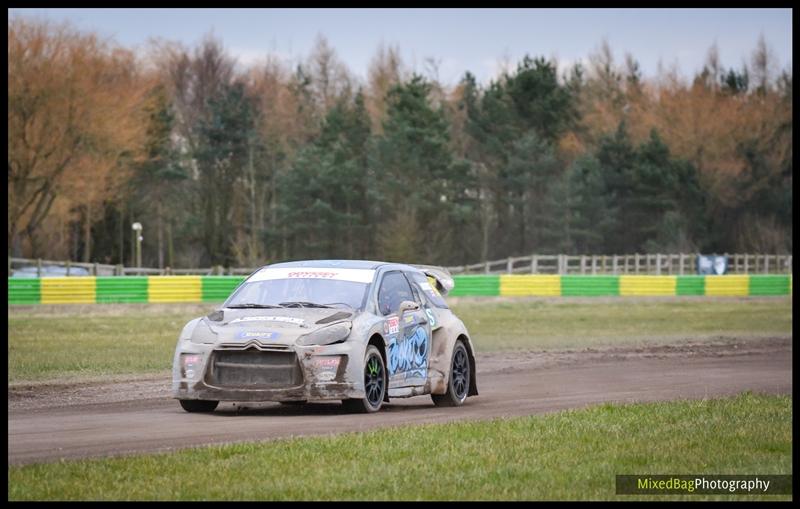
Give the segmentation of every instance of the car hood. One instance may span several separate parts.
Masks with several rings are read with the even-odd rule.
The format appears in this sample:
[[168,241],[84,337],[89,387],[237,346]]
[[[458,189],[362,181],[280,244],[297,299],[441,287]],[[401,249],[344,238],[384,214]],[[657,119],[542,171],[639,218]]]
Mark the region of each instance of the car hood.
[[206,327],[196,326],[193,336],[200,342],[212,342],[229,346],[245,345],[254,342],[263,345],[294,345],[297,339],[322,328],[338,323],[352,320],[356,314],[354,310],[338,308],[284,308],[282,309],[224,309],[221,321],[215,321],[205,317],[202,321]]

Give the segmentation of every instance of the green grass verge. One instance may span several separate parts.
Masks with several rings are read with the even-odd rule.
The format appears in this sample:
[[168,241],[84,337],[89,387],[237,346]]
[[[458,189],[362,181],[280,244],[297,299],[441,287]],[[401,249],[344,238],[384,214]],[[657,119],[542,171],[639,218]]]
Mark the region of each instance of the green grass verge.
[[[565,299],[453,298],[452,308],[464,321],[479,352],[518,349],[555,349],[671,343],[684,339],[699,340],[724,336],[754,337],[791,334],[792,312],[791,299],[783,297],[734,299],[684,298],[614,298],[599,300],[586,299],[575,302]],[[8,382],[14,383],[156,373],[169,370],[177,337],[184,323],[215,308],[212,304],[105,304],[89,305],[34,306],[25,308],[9,307]]]
[[792,330],[792,303],[789,297],[759,298],[703,298],[614,297],[595,301],[591,297],[574,302],[567,298],[549,299],[517,299],[509,298],[498,301],[489,299],[460,299],[451,306],[466,324],[478,351],[518,349],[555,349],[662,344],[728,337],[763,337],[778,335],[790,335]]
[[727,495],[655,496],[615,496],[615,474],[792,474],[792,396],[769,396],[746,393],[732,398],[623,405],[610,404],[542,416],[385,429],[363,433],[195,448],[162,454],[8,467],[8,500],[524,500],[743,499],[747,500],[786,499],[790,496],[731,496]]
[[203,309],[196,307],[193,311],[171,312],[164,306],[154,311],[150,304],[126,305],[103,304],[87,306],[67,306],[45,308],[41,310],[34,308],[23,311],[9,310],[8,339],[8,383],[51,380],[64,381],[114,375],[133,375],[160,372],[170,369],[178,334],[188,320],[203,313]]

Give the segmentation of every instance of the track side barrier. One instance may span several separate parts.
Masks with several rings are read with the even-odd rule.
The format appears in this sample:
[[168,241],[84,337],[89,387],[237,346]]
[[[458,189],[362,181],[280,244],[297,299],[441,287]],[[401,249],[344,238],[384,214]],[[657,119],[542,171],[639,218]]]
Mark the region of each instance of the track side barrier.
[[[792,294],[792,275],[659,276],[635,275],[454,275],[455,286],[449,296],[707,296],[776,296]],[[223,302],[246,277],[241,276],[86,276],[79,277],[8,278],[8,305],[88,303]]]

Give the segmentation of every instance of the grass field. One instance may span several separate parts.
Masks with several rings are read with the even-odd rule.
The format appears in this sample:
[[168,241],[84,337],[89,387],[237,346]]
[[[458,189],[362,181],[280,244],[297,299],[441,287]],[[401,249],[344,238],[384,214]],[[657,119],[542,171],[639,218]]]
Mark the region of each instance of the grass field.
[[[757,298],[633,298],[615,297],[594,299],[460,298],[451,300],[452,309],[465,321],[478,351],[517,349],[555,349],[662,343],[725,337],[756,337],[791,334],[792,314],[791,297]],[[208,313],[215,306],[206,304],[148,304],[110,305],[77,305],[8,307],[8,383],[87,379],[117,375],[134,375],[169,371],[177,337],[183,325],[192,318]]]
[[8,468],[8,500],[520,500],[528,499],[573,500],[744,499],[748,500],[787,499],[791,496],[731,496],[727,495],[653,496],[615,496],[615,474],[792,474],[792,396],[769,396],[746,393],[732,398],[624,405],[609,404],[547,415],[489,421],[417,426],[335,436],[204,447],[163,454],[75,461]]
[[476,349],[485,351],[501,349],[554,349],[673,343],[688,339],[694,340],[724,337],[760,337],[772,335],[790,335],[792,328],[792,301],[787,297],[757,299],[747,298],[636,298],[614,297],[610,298],[504,299],[454,299],[453,309],[464,321],[475,340]]

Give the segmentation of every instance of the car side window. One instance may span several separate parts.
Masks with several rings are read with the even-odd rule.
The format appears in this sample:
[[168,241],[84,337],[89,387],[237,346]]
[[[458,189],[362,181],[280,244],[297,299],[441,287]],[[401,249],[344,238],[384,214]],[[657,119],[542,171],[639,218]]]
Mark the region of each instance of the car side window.
[[410,285],[413,295],[413,300],[417,303],[421,305],[425,304],[425,301],[421,291],[413,281],[413,275],[407,272],[403,272],[406,278]]
[[406,300],[415,301],[409,284],[401,272],[390,272],[384,275],[378,294],[378,303],[380,311],[384,316],[393,313],[397,313],[399,310],[400,303]]

